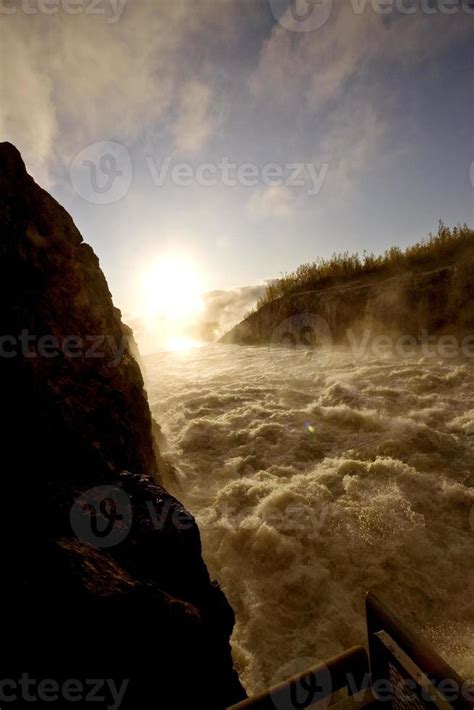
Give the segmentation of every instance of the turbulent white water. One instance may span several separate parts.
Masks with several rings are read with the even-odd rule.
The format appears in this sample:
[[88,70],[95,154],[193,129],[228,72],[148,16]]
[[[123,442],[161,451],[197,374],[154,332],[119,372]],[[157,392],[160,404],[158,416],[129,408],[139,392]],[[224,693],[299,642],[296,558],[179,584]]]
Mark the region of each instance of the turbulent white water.
[[182,353],[163,353],[145,358],[151,407],[168,440],[169,455],[179,471],[175,492],[196,516],[201,529],[205,559],[213,576],[219,580],[236,613],[237,621],[232,641],[235,661],[249,692],[269,684],[282,667],[324,658],[365,640],[363,597],[368,587],[381,594],[411,625],[429,637],[450,663],[467,676],[474,677],[474,476],[474,369],[471,361],[370,359],[356,362],[346,353],[319,355],[297,350],[213,346]]

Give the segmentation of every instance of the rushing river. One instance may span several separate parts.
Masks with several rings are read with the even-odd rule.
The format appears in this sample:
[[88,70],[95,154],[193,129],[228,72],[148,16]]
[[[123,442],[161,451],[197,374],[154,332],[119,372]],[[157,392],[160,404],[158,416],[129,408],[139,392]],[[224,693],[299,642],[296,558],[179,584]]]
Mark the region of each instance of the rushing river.
[[368,587],[379,593],[409,624],[426,635],[457,670],[474,678],[474,366],[471,362],[418,357],[403,361],[392,358],[357,360],[344,352],[320,354],[302,350],[212,346],[180,353],[162,353],[144,358],[152,411],[167,437],[168,455],[178,470],[173,492],[191,509],[200,524],[205,559],[213,577],[218,579],[236,613],[237,621],[232,641],[235,661],[247,690],[253,692],[273,681],[283,667],[297,668],[365,641],[363,598]]

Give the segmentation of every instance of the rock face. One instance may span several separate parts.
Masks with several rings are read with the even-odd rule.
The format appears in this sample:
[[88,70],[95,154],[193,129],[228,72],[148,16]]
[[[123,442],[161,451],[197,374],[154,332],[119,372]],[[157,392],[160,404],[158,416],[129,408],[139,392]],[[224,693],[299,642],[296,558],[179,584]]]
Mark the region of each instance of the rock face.
[[238,344],[257,345],[272,343],[280,345],[284,339],[298,343],[312,337],[317,341],[349,345],[352,337],[361,337],[365,332],[371,338],[381,334],[387,334],[395,337],[406,335],[420,339],[424,330],[430,336],[445,333],[461,335],[474,333],[474,251],[470,257],[444,268],[424,273],[407,273],[381,281],[366,283],[351,283],[318,291],[312,291],[281,297],[259,309],[222,337],[221,342]]
[[28,175],[18,150],[4,142],[0,146],[0,279],[3,458],[1,536],[3,572],[1,594],[4,623],[1,648],[2,678],[20,679],[22,673],[60,683],[70,679],[130,680],[121,707],[191,707],[222,708],[245,696],[233,669],[229,641],[235,617],[218,585],[211,582],[201,556],[199,531],[192,517],[160,485],[150,412],[139,367],[132,353],[130,332],[123,325],[93,251],[84,242],[68,213]]

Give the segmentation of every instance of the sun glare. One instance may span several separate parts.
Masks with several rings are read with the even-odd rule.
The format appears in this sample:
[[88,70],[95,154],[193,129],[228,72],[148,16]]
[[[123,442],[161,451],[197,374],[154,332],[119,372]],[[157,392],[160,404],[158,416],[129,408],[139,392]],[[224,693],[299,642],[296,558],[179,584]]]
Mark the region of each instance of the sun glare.
[[187,320],[198,314],[202,309],[202,288],[199,276],[194,266],[186,260],[176,257],[166,257],[156,261],[146,270],[143,276],[143,309],[147,319],[162,319],[173,322]]
[[196,348],[202,347],[203,343],[194,339],[183,337],[175,337],[167,340],[165,346],[167,350],[177,353],[185,353]]

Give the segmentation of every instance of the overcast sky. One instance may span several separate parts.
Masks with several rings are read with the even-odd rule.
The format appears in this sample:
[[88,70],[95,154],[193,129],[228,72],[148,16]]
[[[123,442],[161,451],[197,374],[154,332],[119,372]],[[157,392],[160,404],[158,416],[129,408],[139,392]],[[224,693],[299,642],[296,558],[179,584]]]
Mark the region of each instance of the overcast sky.
[[197,266],[205,290],[231,289],[261,283],[318,256],[346,250],[382,250],[393,244],[405,245],[435,230],[439,217],[449,224],[473,220],[473,190],[469,170],[474,157],[473,125],[474,9],[468,2],[398,0],[394,3],[357,0],[324,0],[315,5],[299,0],[289,7],[289,0],[103,0],[93,6],[91,0],[2,0],[0,14],[1,79],[0,136],[18,145],[32,174],[64,204],[99,257],[117,303],[126,313],[137,311],[137,276],[145,263],[163,253],[182,254]]

